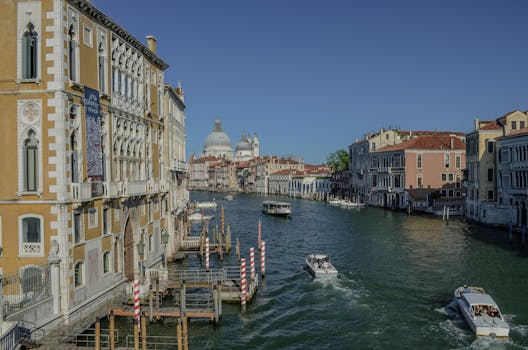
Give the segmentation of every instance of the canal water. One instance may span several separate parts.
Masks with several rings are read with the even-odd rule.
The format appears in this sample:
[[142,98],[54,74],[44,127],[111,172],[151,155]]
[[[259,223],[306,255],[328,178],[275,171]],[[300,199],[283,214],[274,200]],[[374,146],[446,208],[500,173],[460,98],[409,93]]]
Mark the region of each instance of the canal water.
[[[243,256],[249,258],[249,247],[257,247],[258,218],[262,219],[262,236],[266,243],[266,278],[261,282],[257,295],[243,313],[238,305],[225,305],[219,327],[205,321],[192,321],[189,326],[189,348],[224,349],[515,349],[528,348],[528,247],[522,248],[518,238],[509,245],[507,232],[467,224],[459,220],[451,220],[448,225],[437,218],[408,215],[376,208],[344,209],[313,201],[244,194],[236,194],[233,201],[225,201],[222,193],[193,192],[190,200],[207,201],[215,199],[219,206],[224,206],[226,221],[231,227],[234,241],[239,237]],[[497,302],[511,327],[510,338],[506,340],[475,337],[456,308],[453,298],[453,289],[464,284],[482,286]],[[330,254],[331,260],[339,272],[338,279],[329,281],[314,280],[302,267],[306,255],[319,252]],[[292,205],[292,217],[288,219],[267,216],[261,213],[261,202],[266,199],[289,200]],[[175,327],[156,327],[158,334],[173,335]],[[199,261],[193,256],[183,263],[188,267],[198,267]],[[236,254],[232,254],[223,264],[236,264]],[[220,221],[220,210],[216,209],[214,225]],[[212,258],[212,265],[218,265],[216,258]],[[256,258],[257,270],[261,259]],[[173,264],[170,268],[182,268]]]

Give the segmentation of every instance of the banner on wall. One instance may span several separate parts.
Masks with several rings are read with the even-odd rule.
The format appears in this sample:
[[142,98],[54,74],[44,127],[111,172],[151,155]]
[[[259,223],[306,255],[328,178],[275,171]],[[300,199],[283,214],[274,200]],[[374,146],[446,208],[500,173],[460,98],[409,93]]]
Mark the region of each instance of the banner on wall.
[[102,151],[101,136],[101,119],[99,95],[98,91],[86,87],[84,88],[85,100],[84,102],[85,106],[86,128],[87,150],[87,175],[95,179],[101,180],[103,176]]

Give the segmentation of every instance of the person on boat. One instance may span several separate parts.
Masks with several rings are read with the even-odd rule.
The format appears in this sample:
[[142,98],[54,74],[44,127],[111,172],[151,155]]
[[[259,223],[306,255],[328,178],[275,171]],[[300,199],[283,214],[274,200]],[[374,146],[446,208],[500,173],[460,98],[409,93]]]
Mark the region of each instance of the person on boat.
[[498,314],[498,310],[496,308],[492,307],[490,307],[490,309],[488,313],[489,316],[492,317],[496,317]]
[[474,310],[475,317],[476,316],[480,316],[481,314],[481,306],[479,305],[475,305],[477,306],[473,306]]

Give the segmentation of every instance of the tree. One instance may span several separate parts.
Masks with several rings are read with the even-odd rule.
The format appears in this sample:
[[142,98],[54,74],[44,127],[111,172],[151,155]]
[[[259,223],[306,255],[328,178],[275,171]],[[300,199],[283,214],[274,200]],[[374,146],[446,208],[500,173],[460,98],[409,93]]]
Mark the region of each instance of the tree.
[[336,151],[327,156],[327,164],[334,172],[339,171],[347,170],[348,169],[349,161],[349,156],[348,152],[344,149],[340,149]]

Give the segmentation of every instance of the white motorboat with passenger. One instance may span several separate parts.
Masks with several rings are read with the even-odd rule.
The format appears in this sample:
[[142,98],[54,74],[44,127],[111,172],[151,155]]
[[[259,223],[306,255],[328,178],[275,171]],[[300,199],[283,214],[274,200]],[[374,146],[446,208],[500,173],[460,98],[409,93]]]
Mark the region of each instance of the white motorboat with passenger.
[[330,263],[328,255],[318,254],[310,254],[305,260],[308,271],[316,278],[337,278],[338,272],[332,264]]
[[291,215],[291,207],[290,203],[285,202],[271,201],[265,201],[261,204],[263,204],[263,212],[269,215],[281,216],[285,216],[287,217]]
[[478,336],[508,337],[509,333],[509,326],[505,320],[494,300],[489,295],[485,293],[484,289],[479,287],[464,286],[456,289],[454,293],[455,299],[467,323],[474,333]]

